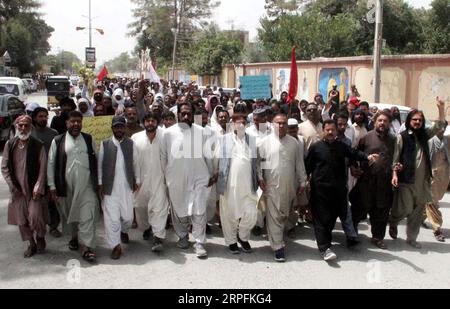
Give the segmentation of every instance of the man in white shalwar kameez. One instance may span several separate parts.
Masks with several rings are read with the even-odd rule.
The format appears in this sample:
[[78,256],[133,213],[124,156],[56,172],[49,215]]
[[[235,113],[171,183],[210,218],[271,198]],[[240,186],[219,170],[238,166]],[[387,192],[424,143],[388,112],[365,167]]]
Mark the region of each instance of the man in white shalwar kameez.
[[[208,141],[206,147],[211,150],[210,156],[214,156],[216,146],[218,142],[218,138],[223,135],[226,134],[228,125],[229,115],[227,111],[219,113],[221,117],[216,117],[215,125],[208,125],[208,116],[209,114],[207,110],[203,108],[199,108],[195,113],[195,124],[200,125],[204,128],[204,134]],[[219,197],[220,197],[217,193],[216,185],[213,185],[211,188],[207,203],[207,223],[206,233],[208,234],[212,233],[209,224],[213,224],[216,217],[216,215],[219,220]],[[220,104],[214,111],[213,116],[217,115],[216,112],[219,107],[223,108]],[[222,128],[222,124],[224,124],[225,129]],[[212,123],[213,118],[212,116],[211,121]]]
[[267,225],[269,240],[272,248],[275,252],[275,260],[278,262],[285,262],[285,248],[284,235],[285,227],[288,222],[290,211],[295,201],[297,196],[304,193],[307,179],[305,169],[304,160],[299,143],[295,138],[287,135],[288,123],[288,119],[286,115],[279,114],[275,117],[273,123],[274,129],[274,133],[264,139],[258,149],[262,162],[261,166],[264,182],[260,185],[263,189],[266,200]]
[[113,137],[101,143],[98,164],[99,186],[99,194],[103,200],[104,219],[107,245],[113,250],[111,257],[114,261],[120,259],[122,252],[121,242],[123,238],[128,241],[128,232],[132,226],[134,217],[133,208],[133,192],[139,188],[140,182],[137,150],[132,140],[126,136],[126,119],[120,116],[114,117],[112,123]]
[[81,133],[83,116],[77,111],[70,113],[68,121],[68,132],[55,138],[50,149],[47,172],[48,184],[52,198],[57,204],[61,216],[64,233],[70,232],[72,236],[69,246],[69,250],[78,250],[80,242],[82,258],[89,262],[95,262],[96,257],[93,251],[96,245],[96,223],[99,217],[98,196],[97,197],[98,175],[95,149],[95,143],[91,135]]
[[173,207],[172,220],[176,234],[179,238],[178,247],[182,249],[190,248],[189,237],[189,228],[192,223],[192,233],[196,243],[195,249],[198,258],[208,257],[204,246],[206,242],[206,232],[207,216],[206,212],[207,202],[212,185],[217,181],[217,176],[213,174],[212,158],[205,156],[204,146],[207,141],[203,127],[193,124],[194,118],[192,106],[187,103],[183,103],[178,106],[178,115],[179,123],[164,132],[164,139],[161,153],[169,195]]
[[235,114],[233,118],[234,132],[221,137],[217,154],[219,157],[219,177],[217,186],[218,192],[221,196],[220,210],[222,227],[226,244],[229,248],[230,252],[234,254],[240,254],[238,243],[240,243],[244,252],[251,253],[252,249],[249,243],[251,231],[255,226],[257,218],[257,210],[259,178],[256,143],[256,139],[245,133],[246,119],[244,115]]
[[145,230],[152,229],[153,233],[153,241],[152,252],[159,252],[163,250],[163,241],[166,237],[166,225],[169,209],[169,201],[167,195],[167,188],[165,182],[163,168],[163,163],[161,159],[161,149],[163,141],[164,130],[158,127],[159,118],[154,114],[150,112],[144,116],[144,123],[145,131],[135,134],[132,138],[138,150],[139,156],[139,162],[142,186],[135,196],[136,217],[138,221],[138,225]]
[[[272,133],[272,128],[271,124],[267,120],[267,108],[257,108],[253,113],[253,124],[246,129],[246,134],[255,138],[257,146],[260,145],[261,141],[268,135]],[[256,226],[253,232],[256,237],[262,235],[262,232],[265,225],[265,222],[264,222],[266,215],[260,206],[257,213],[257,221]],[[261,199],[263,193],[261,189],[257,191],[260,202],[262,202]]]
[[[287,225],[286,224],[286,229],[288,233],[288,237],[295,238],[295,229],[299,221],[299,220],[304,221],[304,215],[306,211],[308,203],[308,198],[306,192],[305,193],[297,197],[291,210]],[[298,135],[299,127],[299,122],[295,119],[292,118],[288,120],[288,134],[297,140],[299,144],[301,155],[304,159],[305,147],[305,142],[303,136]]]

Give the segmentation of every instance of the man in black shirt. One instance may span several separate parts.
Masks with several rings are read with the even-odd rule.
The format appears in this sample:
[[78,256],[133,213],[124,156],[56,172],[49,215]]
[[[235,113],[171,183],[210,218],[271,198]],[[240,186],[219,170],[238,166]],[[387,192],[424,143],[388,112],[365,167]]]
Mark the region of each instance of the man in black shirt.
[[306,161],[306,166],[307,174],[311,176],[311,203],[315,233],[319,249],[325,261],[332,261],[337,258],[336,254],[331,250],[332,234],[337,218],[339,217],[346,218],[348,203],[347,192],[347,169],[346,158],[356,161],[364,162],[362,161],[377,162],[379,155],[372,155],[368,156],[361,152],[354,150],[346,144],[336,140],[337,136],[337,126],[335,121],[328,120],[323,123],[324,138],[311,146]]
[[59,135],[63,134],[67,132],[67,126],[66,121],[68,120],[68,116],[70,112],[75,111],[77,107],[73,99],[69,98],[63,98],[60,102],[61,113],[59,116],[55,116],[53,119],[50,127],[58,132]]

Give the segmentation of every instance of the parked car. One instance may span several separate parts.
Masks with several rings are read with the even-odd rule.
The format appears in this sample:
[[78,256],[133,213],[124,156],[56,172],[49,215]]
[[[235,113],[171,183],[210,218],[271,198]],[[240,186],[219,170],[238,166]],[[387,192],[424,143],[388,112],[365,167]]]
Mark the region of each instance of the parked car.
[[28,97],[27,92],[27,88],[24,81],[19,78],[9,77],[0,77],[0,94],[10,94],[18,97],[20,101],[24,103],[27,99]]
[[386,104],[382,103],[371,103],[370,105],[369,103],[371,110],[373,107],[377,107],[379,111],[381,111],[385,109],[387,109],[391,110],[392,107],[396,107],[399,109],[401,117],[402,123],[404,123],[409,113],[412,109],[408,107],[399,105]]
[[25,105],[17,96],[9,94],[0,95],[0,143],[2,147],[5,142],[15,135],[14,122],[19,115],[25,114]]

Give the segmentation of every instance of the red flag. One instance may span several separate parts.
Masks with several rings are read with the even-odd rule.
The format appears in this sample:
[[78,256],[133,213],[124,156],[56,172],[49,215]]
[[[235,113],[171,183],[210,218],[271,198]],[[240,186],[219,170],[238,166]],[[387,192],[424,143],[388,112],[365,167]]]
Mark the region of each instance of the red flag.
[[289,93],[287,103],[290,104],[294,101],[297,95],[298,89],[298,69],[296,59],[296,49],[297,48],[293,47],[292,52],[292,60],[291,65],[290,80]]
[[97,79],[99,81],[103,81],[104,78],[107,77],[108,73],[108,71],[105,65],[102,70],[98,76]]

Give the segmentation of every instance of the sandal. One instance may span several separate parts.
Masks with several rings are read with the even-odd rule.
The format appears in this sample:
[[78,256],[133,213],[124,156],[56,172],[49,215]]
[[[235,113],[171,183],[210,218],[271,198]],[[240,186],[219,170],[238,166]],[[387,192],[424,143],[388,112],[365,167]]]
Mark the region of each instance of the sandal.
[[37,252],[37,247],[35,246],[30,245],[27,250],[27,251],[24,252],[24,258],[28,259],[29,258],[33,257]]
[[82,257],[86,262],[93,263],[96,261],[96,257],[94,253],[89,249],[87,249],[82,255]]
[[445,236],[441,233],[443,232],[436,232],[438,233],[434,233],[436,234],[434,235],[437,241],[441,242],[445,242],[446,240]]
[[60,238],[62,237],[62,233],[57,229],[54,229],[50,231],[50,235],[55,238]]
[[79,249],[79,244],[77,239],[72,239],[69,243],[69,250],[74,251],[80,250]]
[[380,249],[385,250],[387,250],[388,249],[386,244],[385,244],[383,240],[381,240],[373,238],[371,241],[371,243]]

